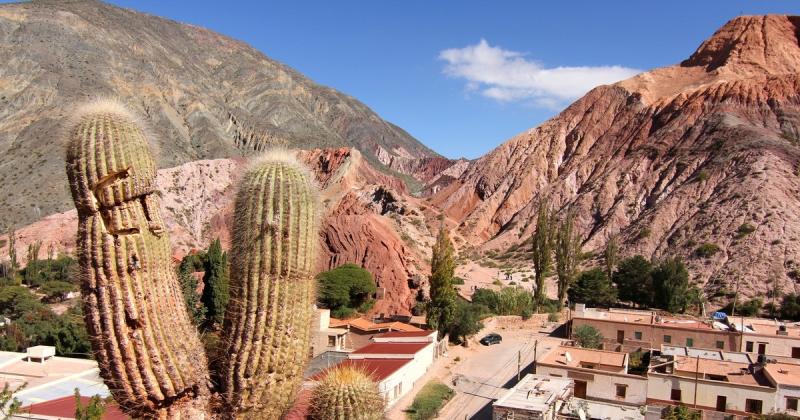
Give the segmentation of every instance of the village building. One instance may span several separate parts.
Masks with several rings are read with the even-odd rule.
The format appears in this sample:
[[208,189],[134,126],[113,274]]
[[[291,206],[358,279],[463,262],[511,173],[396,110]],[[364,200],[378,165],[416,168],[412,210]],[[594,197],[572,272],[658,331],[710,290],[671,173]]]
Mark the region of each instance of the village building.
[[537,375],[529,374],[492,404],[492,415],[494,420],[518,419],[529,420],[552,420],[556,419],[562,407],[572,395],[573,384],[572,380],[564,378],[557,378],[544,375]]
[[574,396],[578,398],[609,402],[618,404],[639,406],[645,404],[647,400],[647,378],[642,376],[629,374],[628,369],[629,355],[625,353],[574,347],[559,346],[552,349],[536,362],[536,374],[553,377],[573,379],[574,383]]
[[357,349],[365,346],[371,343],[372,338],[383,333],[397,331],[404,332],[423,331],[423,329],[400,321],[377,322],[362,318],[357,318],[342,320],[331,317],[329,323],[330,328],[346,330],[346,348],[353,349]]

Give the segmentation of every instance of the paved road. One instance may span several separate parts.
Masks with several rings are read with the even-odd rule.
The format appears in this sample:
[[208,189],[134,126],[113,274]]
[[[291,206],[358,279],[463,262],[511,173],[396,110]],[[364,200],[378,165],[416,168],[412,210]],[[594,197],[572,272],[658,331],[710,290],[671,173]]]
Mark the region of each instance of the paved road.
[[499,331],[503,336],[503,343],[489,347],[481,346],[461,362],[453,371],[447,381],[457,392],[456,396],[448,402],[437,418],[449,420],[476,420],[491,419],[491,403],[515,384],[519,357],[523,377],[526,368],[530,369],[536,353],[540,357],[560,342],[560,339],[549,338],[530,329]]

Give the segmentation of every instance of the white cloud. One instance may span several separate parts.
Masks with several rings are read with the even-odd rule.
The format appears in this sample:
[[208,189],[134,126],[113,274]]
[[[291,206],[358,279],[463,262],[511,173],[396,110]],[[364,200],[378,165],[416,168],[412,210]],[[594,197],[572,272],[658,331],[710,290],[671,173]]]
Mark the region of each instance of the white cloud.
[[482,38],[479,43],[462,48],[447,49],[440,52],[439,58],[447,63],[443,72],[450,76],[465,79],[467,91],[477,91],[485,96],[502,102],[530,100],[539,107],[556,108],[583,95],[595,86],[613,83],[630,77],[640,72],[640,70],[619,66],[592,66],[546,68],[541,63],[526,58],[524,54],[492,46]]

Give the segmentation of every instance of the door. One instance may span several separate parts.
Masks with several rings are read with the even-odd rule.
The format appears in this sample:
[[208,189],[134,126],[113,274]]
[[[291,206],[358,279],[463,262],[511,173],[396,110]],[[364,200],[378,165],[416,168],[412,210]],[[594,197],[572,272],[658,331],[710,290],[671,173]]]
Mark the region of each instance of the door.
[[758,354],[760,355],[764,355],[766,352],[766,343],[759,343],[758,346]]
[[727,396],[723,396],[719,395],[721,396],[717,396],[716,403],[716,411],[723,412],[727,411],[726,410],[727,402]]
[[575,380],[574,383],[575,383],[574,388],[574,395],[576,398],[580,398],[582,399],[586,398],[587,390],[587,382],[583,381]]
[[791,353],[791,357],[800,359],[800,347],[793,347]]
[[617,333],[617,343],[622,344],[623,344],[624,340],[624,334],[625,336],[624,330],[618,330]]

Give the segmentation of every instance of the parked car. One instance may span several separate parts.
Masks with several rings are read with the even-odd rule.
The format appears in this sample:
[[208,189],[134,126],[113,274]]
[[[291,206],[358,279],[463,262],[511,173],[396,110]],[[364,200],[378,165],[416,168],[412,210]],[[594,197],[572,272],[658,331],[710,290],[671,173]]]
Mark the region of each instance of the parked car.
[[498,334],[494,333],[492,333],[487,335],[480,340],[480,343],[487,346],[495,344],[500,344],[502,341],[502,336]]

